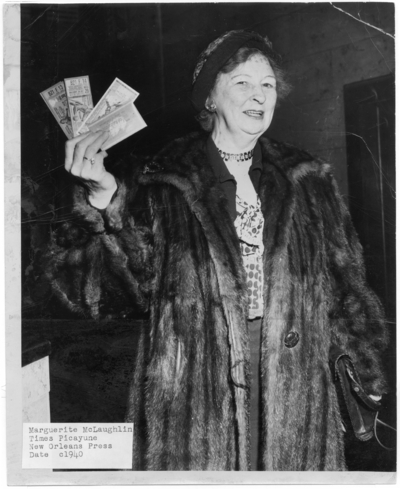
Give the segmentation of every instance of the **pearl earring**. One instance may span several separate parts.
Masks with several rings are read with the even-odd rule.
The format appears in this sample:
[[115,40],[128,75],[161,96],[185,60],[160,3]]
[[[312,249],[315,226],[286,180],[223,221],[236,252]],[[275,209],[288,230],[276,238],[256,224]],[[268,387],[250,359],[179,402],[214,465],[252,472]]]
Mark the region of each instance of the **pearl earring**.
[[211,112],[215,112],[217,107],[216,106],[213,102],[212,104],[210,104],[207,108],[206,106],[207,110],[209,110]]

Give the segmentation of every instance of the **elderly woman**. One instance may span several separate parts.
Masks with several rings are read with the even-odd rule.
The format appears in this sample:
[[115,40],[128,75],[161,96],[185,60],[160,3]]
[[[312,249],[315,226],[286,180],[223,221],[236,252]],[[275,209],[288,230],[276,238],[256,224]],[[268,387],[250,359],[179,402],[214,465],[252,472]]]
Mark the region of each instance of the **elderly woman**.
[[265,138],[277,102],[288,90],[270,41],[253,32],[230,31],[211,43],[199,58],[194,74],[192,100],[199,113],[198,118],[204,130],[172,142],[151,160],[126,162],[113,176],[103,166],[106,153],[101,150],[108,133],[85,134],[67,142],[65,168],[79,180],[74,197],[75,221],[66,225],[52,240],[47,271],[55,293],[71,311],[94,317],[128,317],[135,310],[149,311],[149,324],[142,329],[132,376],[126,421],[134,422],[133,470],[345,470],[342,424],[337,395],[329,363],[329,351],[334,347],[350,356],[368,395],[378,396],[386,391],[379,356],[387,343],[380,303],[366,285],[361,248],[328,166],[295,147]]

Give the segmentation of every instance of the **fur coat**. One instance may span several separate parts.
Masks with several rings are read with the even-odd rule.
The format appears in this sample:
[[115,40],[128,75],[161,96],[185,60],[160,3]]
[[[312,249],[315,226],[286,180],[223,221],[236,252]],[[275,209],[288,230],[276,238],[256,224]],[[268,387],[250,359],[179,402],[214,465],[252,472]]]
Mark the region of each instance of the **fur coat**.
[[[249,389],[250,377],[246,282],[236,231],[228,212],[227,201],[207,160],[205,135],[192,134],[173,142],[147,163],[128,162],[117,175],[119,189],[105,212],[101,212],[87,204],[82,187],[76,190],[74,208],[75,218],[53,237],[47,257],[46,273],[56,295],[65,306],[81,315],[99,318],[115,313],[125,316],[132,310],[149,310],[149,323],[141,332],[133,373],[126,420],[135,423],[133,470],[249,470]],[[335,344],[352,358],[368,394],[382,394],[386,389],[379,356],[388,342],[379,301],[366,284],[361,247],[328,165],[289,145],[260,138],[263,168],[260,180],[260,196],[264,220],[264,310],[261,345],[261,449],[263,470],[346,470],[338,399],[328,361],[330,347]],[[297,344],[287,346],[288,333],[298,338]]]

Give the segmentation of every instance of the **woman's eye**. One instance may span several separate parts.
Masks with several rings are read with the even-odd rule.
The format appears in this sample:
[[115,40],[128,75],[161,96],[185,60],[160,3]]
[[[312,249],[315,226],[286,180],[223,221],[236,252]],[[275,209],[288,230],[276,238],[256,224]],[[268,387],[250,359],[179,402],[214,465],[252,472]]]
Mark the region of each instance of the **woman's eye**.
[[276,87],[275,86],[269,83],[264,83],[263,85],[264,87],[272,89]]
[[239,85],[246,86],[247,84],[247,82],[245,81],[240,81],[236,83]]

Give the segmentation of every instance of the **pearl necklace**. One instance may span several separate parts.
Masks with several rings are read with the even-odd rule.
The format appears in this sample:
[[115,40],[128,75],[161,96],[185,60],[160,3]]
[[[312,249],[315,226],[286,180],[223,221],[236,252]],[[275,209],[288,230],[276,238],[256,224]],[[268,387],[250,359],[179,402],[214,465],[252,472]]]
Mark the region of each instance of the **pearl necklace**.
[[218,148],[217,149],[218,151],[221,156],[226,163],[229,159],[233,159],[237,161],[246,161],[250,160],[253,156],[254,152],[254,148],[250,151],[242,153],[236,154],[227,153]]

